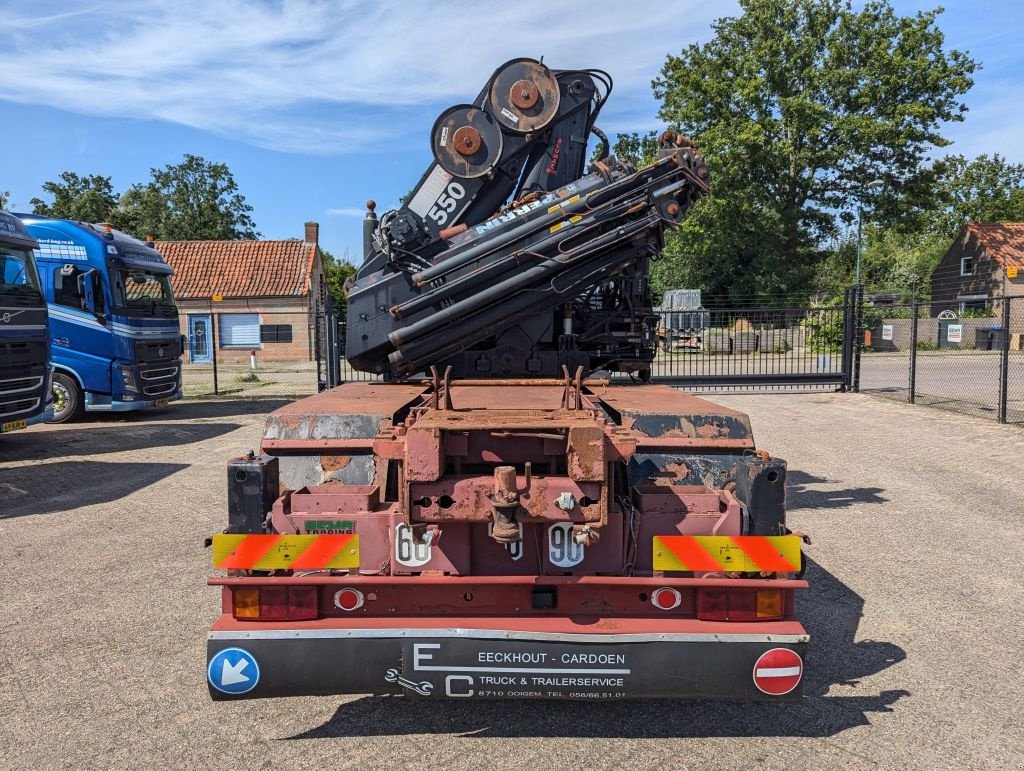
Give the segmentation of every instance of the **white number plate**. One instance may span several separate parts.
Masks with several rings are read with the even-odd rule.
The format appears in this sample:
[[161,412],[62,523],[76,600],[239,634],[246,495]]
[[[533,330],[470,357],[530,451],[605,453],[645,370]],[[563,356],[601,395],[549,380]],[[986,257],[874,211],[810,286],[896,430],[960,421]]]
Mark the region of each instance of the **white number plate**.
[[575,542],[571,523],[560,523],[551,526],[548,531],[549,549],[549,560],[553,566],[567,568],[577,566],[585,557],[585,547]]
[[411,528],[404,524],[398,524],[395,530],[395,557],[398,562],[408,567],[419,567],[428,563],[432,555],[432,545],[428,543],[416,543]]

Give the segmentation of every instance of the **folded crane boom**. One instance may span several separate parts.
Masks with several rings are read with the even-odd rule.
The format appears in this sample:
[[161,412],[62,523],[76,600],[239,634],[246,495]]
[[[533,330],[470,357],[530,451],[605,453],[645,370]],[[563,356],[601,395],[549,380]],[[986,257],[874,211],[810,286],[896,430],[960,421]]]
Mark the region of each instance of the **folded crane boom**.
[[[452,366],[456,376],[550,377],[568,369],[648,372],[654,354],[656,321],[648,287],[649,261],[661,251],[664,227],[677,224],[708,187],[708,173],[700,152],[685,138],[669,131],[661,138],[658,161],[640,171],[607,156],[593,164],[591,173],[582,176],[588,137],[611,81],[600,71],[551,71],[539,62],[518,58],[498,68],[473,104],[450,108],[436,121],[432,134],[435,160],[401,209],[384,214],[349,296],[347,355],[354,368],[400,378],[423,372],[431,365]],[[606,85],[601,97],[594,78]]]

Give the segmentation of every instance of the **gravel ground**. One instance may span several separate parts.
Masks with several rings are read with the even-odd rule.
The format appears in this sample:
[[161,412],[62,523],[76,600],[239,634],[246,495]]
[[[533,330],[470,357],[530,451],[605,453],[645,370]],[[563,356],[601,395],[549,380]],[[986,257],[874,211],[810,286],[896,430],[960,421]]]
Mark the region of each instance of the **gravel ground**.
[[262,412],[278,403],[202,402],[176,404],[161,413],[91,421],[68,427],[39,427],[0,437],[0,737],[0,767],[450,767],[646,768],[1023,767],[1024,737],[1018,706],[1024,687],[1020,620],[1024,615],[1024,582],[1020,581],[1019,556],[1024,533],[1024,430],[853,394],[722,396],[716,400],[750,412],[761,446],[789,460],[791,523],[812,535],[810,585],[798,609],[812,636],[804,703],[795,705],[683,702],[564,703],[432,702],[366,697],[211,703],[205,690],[205,629],[217,613],[218,593],[205,585],[210,558],[201,541],[225,522],[224,461],[258,443]]

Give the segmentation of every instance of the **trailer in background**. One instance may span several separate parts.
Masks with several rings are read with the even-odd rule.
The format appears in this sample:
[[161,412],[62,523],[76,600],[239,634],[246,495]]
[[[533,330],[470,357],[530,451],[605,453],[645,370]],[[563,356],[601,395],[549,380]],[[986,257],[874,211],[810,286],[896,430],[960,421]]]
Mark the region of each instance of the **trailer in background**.
[[702,349],[704,333],[710,326],[710,312],[703,307],[701,300],[701,291],[697,289],[676,289],[665,292],[661,307],[654,309],[661,314],[657,334],[662,348],[665,352],[680,351],[698,351]]

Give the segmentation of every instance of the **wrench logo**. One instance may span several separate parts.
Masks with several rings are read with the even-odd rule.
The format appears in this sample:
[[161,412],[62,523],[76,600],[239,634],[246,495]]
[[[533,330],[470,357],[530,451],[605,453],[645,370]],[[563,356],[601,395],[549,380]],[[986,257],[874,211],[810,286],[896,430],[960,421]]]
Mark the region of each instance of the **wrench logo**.
[[397,683],[401,686],[422,696],[429,696],[433,688],[433,684],[428,681],[423,681],[419,683],[408,679],[400,675],[397,669],[391,668],[385,674],[385,680],[390,683]]

